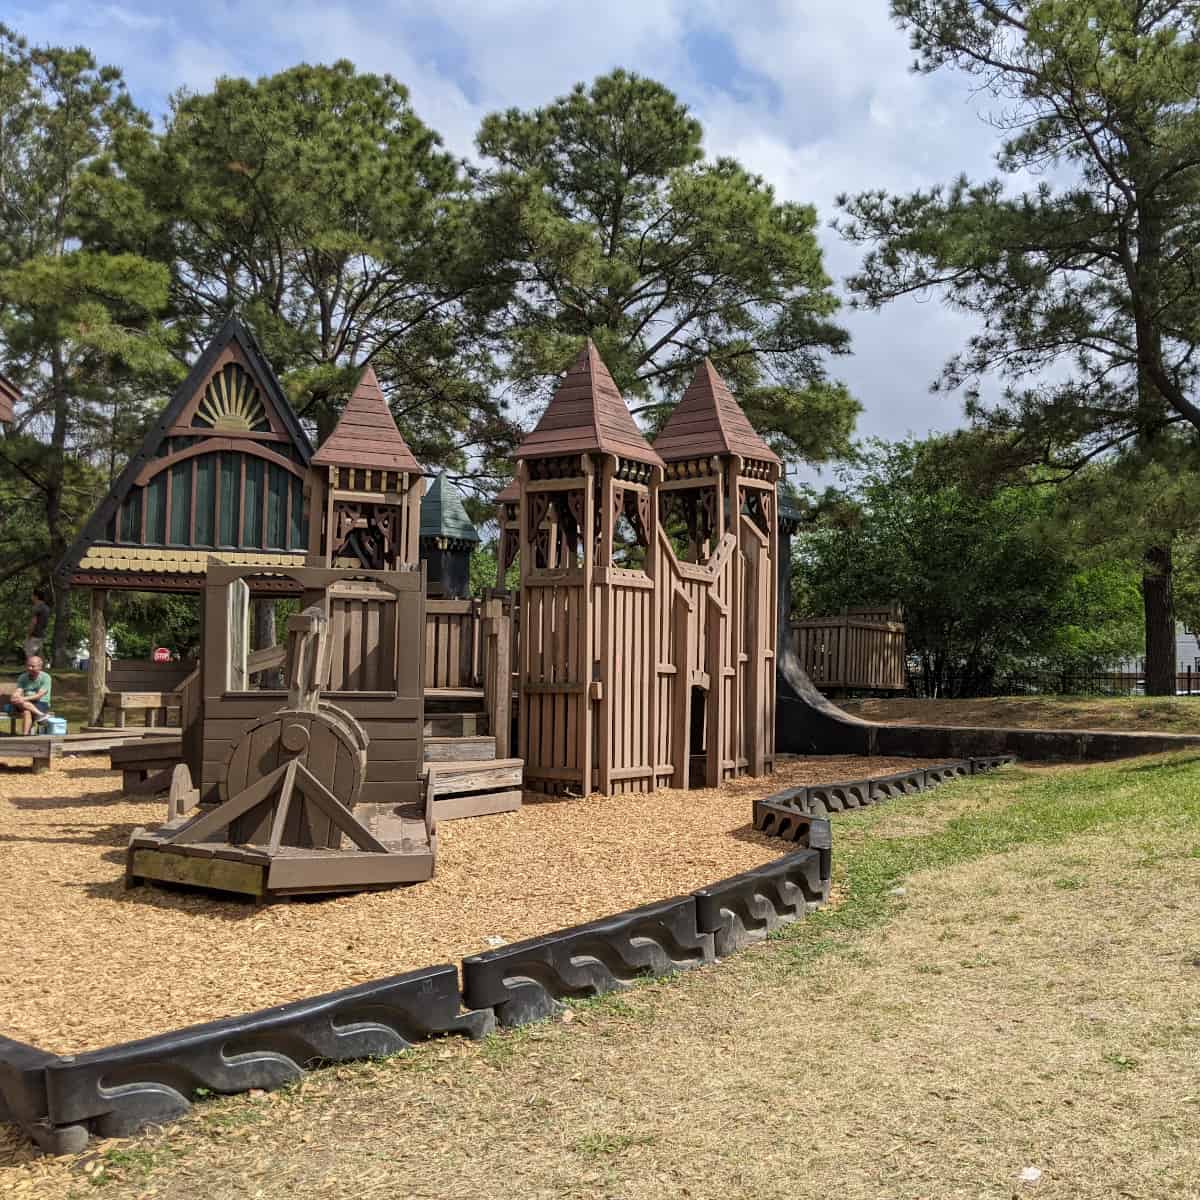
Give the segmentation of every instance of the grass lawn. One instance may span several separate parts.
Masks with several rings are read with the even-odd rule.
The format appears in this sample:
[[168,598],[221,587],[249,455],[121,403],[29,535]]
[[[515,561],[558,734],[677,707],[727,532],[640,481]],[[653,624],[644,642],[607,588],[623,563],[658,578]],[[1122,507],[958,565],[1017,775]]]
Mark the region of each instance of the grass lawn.
[[1002,697],[958,700],[872,699],[840,702],[842,708],[864,719],[891,723],[1072,729],[1123,730],[1188,734],[1200,732],[1200,695],[1189,697]]
[[134,1140],[98,1145],[77,1159],[16,1163],[0,1173],[0,1190],[23,1196],[338,1198],[346,1197],[785,1198],[1070,1197],[1074,1200],[1194,1196],[1200,1117],[1200,754],[1179,754],[1092,767],[1014,768],[834,819],[836,904],[781,935],[718,965],[570,1007],[570,1019],[497,1035],[478,1045],[448,1039],[387,1060],[321,1070],[283,1092],[206,1101],[181,1123]]

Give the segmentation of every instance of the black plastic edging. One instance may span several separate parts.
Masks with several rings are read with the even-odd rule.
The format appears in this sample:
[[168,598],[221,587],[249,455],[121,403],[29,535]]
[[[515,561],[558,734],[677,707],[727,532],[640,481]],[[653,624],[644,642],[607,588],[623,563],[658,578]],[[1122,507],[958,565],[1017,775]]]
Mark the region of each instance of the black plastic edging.
[[874,785],[932,786],[943,778],[989,769],[1013,759],[993,756],[867,780],[789,789],[754,803],[756,829],[763,814],[778,814],[793,822],[788,837],[804,849],[688,894],[643,906],[464,959],[460,971],[448,963],[232,1018],[194,1026],[84,1054],[59,1056],[0,1037],[0,1116],[18,1123],[50,1153],[82,1150],[89,1135],[126,1136],[147,1125],[172,1120],[185,1113],[198,1090],[225,1093],[277,1087],[296,1079],[311,1065],[392,1054],[427,1038],[456,1033],[480,1038],[497,1025],[521,1025],[553,1014],[565,999],[594,995],[627,986],[639,977],[663,974],[710,962],[760,938],[827,900],[831,870],[830,821],[810,812],[810,800],[850,795],[880,800]]
[[660,975],[714,960],[713,934],[697,929],[695,896],[687,895],[647,905],[463,959],[462,967],[463,997],[468,1007],[493,1007],[500,1026],[521,1025],[554,1014],[563,999],[588,997],[614,990],[646,975]]

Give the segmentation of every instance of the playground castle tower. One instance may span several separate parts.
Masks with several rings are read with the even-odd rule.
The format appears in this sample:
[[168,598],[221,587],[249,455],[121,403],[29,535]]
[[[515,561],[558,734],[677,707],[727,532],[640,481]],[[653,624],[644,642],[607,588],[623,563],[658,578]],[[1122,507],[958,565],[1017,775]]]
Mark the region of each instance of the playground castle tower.
[[[515,496],[502,492],[500,509],[504,560],[520,559],[519,744],[527,786],[546,791],[609,794],[667,786],[712,785],[742,772],[764,773],[773,766],[773,670],[775,615],[773,500],[778,461],[753,430],[711,365],[705,364],[661,438],[670,459],[643,438],[594,345],[589,341],[565,376],[536,429],[519,446]],[[688,527],[688,546],[681,559],[664,524],[664,517]]]
[[374,369],[368,365],[334,429],[310,461],[309,566],[348,566],[390,570],[417,564],[423,484],[421,470],[400,431],[382,393]]

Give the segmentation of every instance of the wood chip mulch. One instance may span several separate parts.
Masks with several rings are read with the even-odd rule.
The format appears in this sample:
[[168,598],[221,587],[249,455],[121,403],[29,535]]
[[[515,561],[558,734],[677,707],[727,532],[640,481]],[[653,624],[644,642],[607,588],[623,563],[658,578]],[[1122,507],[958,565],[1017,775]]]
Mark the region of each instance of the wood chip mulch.
[[528,794],[520,812],[441,824],[436,878],[429,882],[396,890],[256,907],[233,899],[148,887],[124,890],[125,845],[134,826],[156,827],[166,816],[163,800],[124,799],[105,758],[73,758],[46,774],[0,771],[0,1034],[59,1053],[78,1052],[307,997],[490,949],[495,938],[516,941],[695,889],[776,858],[783,847],[751,829],[751,800],[787,787],[876,775],[923,764],[924,760],[844,757],[782,758],[775,776],[734,780],[721,788],[557,801]]

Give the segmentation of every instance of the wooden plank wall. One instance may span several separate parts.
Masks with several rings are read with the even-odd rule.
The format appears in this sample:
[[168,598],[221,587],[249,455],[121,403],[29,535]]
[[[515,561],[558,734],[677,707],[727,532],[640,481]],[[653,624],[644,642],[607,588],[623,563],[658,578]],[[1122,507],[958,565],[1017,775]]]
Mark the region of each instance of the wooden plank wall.
[[473,688],[481,686],[482,665],[480,655],[480,613],[478,603],[473,601],[441,600],[426,600],[424,687],[429,688]]
[[598,719],[606,721],[609,752],[609,775],[612,793],[655,790],[656,782],[656,698],[655,694],[654,617],[655,581],[640,571],[609,569],[607,585],[596,585],[593,611],[601,612],[601,587],[611,588],[609,635],[613,649],[612,672],[604,691]]
[[581,705],[586,704],[591,671],[586,661],[584,585],[582,571],[559,572],[552,580],[526,580],[522,592],[523,621],[518,649],[525,709],[519,754],[525,761],[525,779],[550,785],[549,790],[568,785],[582,788],[583,755],[580,743]]
[[818,687],[870,690],[901,689],[906,687],[905,660],[905,633],[903,624],[839,616],[794,622],[792,628],[796,652],[802,666]]
[[743,586],[744,556],[731,535],[726,535],[706,567],[680,562],[665,534],[660,534],[656,559],[657,662],[658,761],[655,772],[660,785],[687,786],[693,686],[704,690],[709,786],[738,773],[750,761],[744,744],[748,731],[758,725],[749,719],[743,644],[745,639]]
[[[774,640],[776,603],[773,541],[744,517],[737,536],[726,532],[705,566],[680,562],[666,534],[658,529],[644,571],[599,567],[590,586],[582,569],[530,572],[523,581],[516,660],[521,692],[522,720],[518,754],[524,759],[527,784],[548,791],[600,791],[610,794],[689,786],[691,706],[702,695],[705,708],[705,778],[710,787],[745,771],[761,774],[772,769],[774,754]],[[580,732],[590,714],[592,771],[587,781]]]
[[[310,568],[286,571],[303,587],[302,607],[322,602],[328,590],[334,648],[328,699],[349,712],[363,725],[368,737],[366,782],[358,799],[362,803],[410,804],[420,801],[423,766],[423,631],[425,626],[423,581],[420,572],[362,574],[397,582],[396,592],[367,581],[342,583],[343,573]],[[252,569],[213,565],[209,570],[205,604],[205,637],[202,681],[204,722],[199,780],[202,803],[216,802],[232,747],[254,722],[285,707],[285,691],[228,691],[229,610],[226,594],[231,581],[254,573]]]

